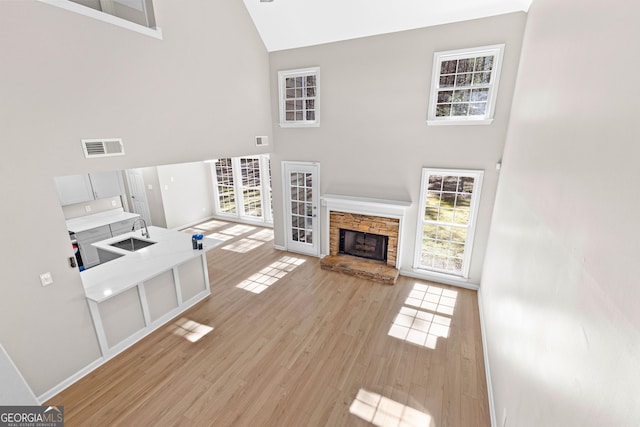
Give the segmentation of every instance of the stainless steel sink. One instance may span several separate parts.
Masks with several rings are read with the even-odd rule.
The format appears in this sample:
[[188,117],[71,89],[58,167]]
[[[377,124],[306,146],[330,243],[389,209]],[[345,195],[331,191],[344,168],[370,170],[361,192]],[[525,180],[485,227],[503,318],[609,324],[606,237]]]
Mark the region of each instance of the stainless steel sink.
[[133,237],[131,237],[124,240],[110,244],[110,246],[130,251],[136,251],[142,249],[151,245],[155,244],[156,242],[147,241],[138,239]]

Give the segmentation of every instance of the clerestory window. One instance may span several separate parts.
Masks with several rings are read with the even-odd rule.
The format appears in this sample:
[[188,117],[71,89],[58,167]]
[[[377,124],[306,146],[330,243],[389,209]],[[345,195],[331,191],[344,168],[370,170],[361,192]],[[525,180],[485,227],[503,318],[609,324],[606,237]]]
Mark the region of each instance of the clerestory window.
[[162,39],[161,29],[157,27],[153,7],[153,0],[38,0],[38,1],[105,22],[158,39]]
[[433,79],[431,90],[428,117],[428,125],[451,124],[490,124],[493,119],[504,45],[496,45],[478,48],[434,53]]
[[317,127],[320,123],[320,97],[319,93],[320,83],[320,71],[319,67],[312,68],[282,71],[278,72],[279,88],[279,98],[280,126],[285,127]]

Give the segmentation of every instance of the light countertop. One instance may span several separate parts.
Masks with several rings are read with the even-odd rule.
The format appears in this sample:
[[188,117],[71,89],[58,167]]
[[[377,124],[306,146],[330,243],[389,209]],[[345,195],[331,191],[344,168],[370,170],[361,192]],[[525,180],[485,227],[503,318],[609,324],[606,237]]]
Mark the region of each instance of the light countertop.
[[[140,230],[113,237],[93,244],[93,246],[106,251],[124,256],[86,270],[80,273],[87,298],[96,302],[100,302],[125,291],[174,267],[192,259],[201,256],[206,252],[224,243],[223,241],[206,237],[202,240],[203,250],[192,250],[191,234],[152,226],[149,229],[150,239],[142,237]],[[129,237],[134,237],[138,239],[152,241],[156,243],[134,252],[116,248],[109,244],[123,240]]]
[[70,219],[66,221],[67,228],[70,232],[77,233],[91,229],[115,223],[126,220],[140,217],[139,214],[124,212],[123,208],[118,208],[98,213]]

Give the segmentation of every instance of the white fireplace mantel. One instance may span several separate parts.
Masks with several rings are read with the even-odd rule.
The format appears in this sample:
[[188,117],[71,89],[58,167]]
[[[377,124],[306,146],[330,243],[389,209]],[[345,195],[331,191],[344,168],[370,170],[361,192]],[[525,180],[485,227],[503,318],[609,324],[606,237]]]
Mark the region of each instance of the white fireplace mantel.
[[413,204],[409,201],[401,201],[338,195],[326,194],[321,196],[322,204],[330,211],[339,211],[366,215],[385,216],[395,218],[400,218],[404,217],[406,210]]
[[[330,211],[393,218],[399,219],[398,247],[397,251],[396,268],[400,268],[401,262],[402,244],[402,240],[404,225],[404,219],[406,212],[411,206],[413,202],[407,201],[403,201],[369,198],[329,194],[321,196],[321,205],[326,208],[326,214],[324,218],[323,248],[328,248],[329,246]],[[323,249],[323,256],[328,253]]]

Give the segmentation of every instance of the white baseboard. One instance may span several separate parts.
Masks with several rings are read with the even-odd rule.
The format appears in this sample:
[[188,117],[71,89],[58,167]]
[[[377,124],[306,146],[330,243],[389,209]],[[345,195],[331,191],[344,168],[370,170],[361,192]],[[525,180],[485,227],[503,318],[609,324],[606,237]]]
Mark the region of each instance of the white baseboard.
[[477,294],[479,313],[482,342],[485,373],[487,384],[487,388],[489,408],[491,424],[492,427],[497,427],[497,423],[491,377],[486,336],[484,317],[484,313],[482,301],[482,293],[480,289]]
[[285,246],[277,245],[274,244],[274,249],[282,251],[287,251],[287,248]]
[[475,283],[469,282],[467,280],[444,274],[420,272],[414,270],[402,269],[400,271],[400,275],[420,279],[431,281],[472,290],[479,291],[479,285]]
[[208,221],[216,218],[213,216],[208,216],[198,220],[172,228],[172,230],[176,230],[177,231],[181,230],[185,228],[188,228],[206,221]]
[[100,366],[105,362],[102,357],[101,357],[88,365],[49,390],[42,394],[37,397],[38,402],[41,404],[58,394],[96,369]]
[[249,225],[269,228],[273,228],[273,222],[267,222],[263,220],[253,220],[235,217],[230,217],[222,215],[213,214],[210,219],[213,219],[227,222],[244,224]]
[[174,309],[164,315],[155,321],[149,329],[144,329],[131,336],[110,349],[107,355],[96,360],[36,398],[39,403],[43,403],[64,390],[110,360],[173,319],[204,299],[210,295],[210,291],[203,291],[187,301],[181,306]]

